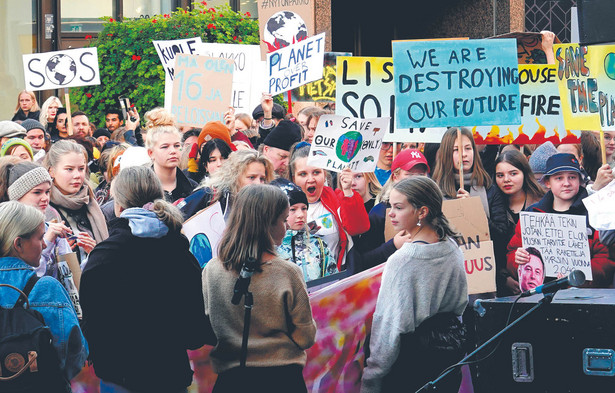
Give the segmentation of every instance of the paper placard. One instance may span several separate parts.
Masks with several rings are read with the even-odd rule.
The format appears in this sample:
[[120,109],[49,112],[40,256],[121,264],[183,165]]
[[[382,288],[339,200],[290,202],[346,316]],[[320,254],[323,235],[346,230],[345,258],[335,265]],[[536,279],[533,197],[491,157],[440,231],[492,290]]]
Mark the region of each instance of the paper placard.
[[540,251],[545,267],[545,276],[556,277],[560,275],[567,276],[573,270],[582,270],[588,280],[592,280],[591,259],[587,232],[586,217],[574,215],[528,212],[521,211],[520,216],[520,223],[523,248],[534,247]]
[[389,122],[389,118],[362,119],[333,115],[322,115],[318,123],[307,162],[310,165],[337,172],[341,172],[344,168],[348,167],[354,172],[374,172],[382,143],[382,137],[386,132]]
[[592,227],[597,230],[615,230],[615,205],[613,202],[615,199],[615,182],[611,181],[609,184],[599,191],[583,199],[583,202],[587,209],[589,222]]
[[183,223],[182,231],[188,239],[190,243],[190,250],[197,259],[201,267],[204,267],[210,260],[218,255],[218,247],[226,225],[220,203],[216,203],[198,212],[192,217]]
[[260,39],[261,41],[261,51],[262,59],[265,60],[266,54],[301,41],[315,34],[315,22],[314,18],[315,8],[315,0],[257,0]]
[[478,243],[468,243],[460,248],[464,255],[464,265],[468,286],[468,295],[484,293],[496,292],[496,272],[495,259],[492,241],[482,241]]
[[23,55],[23,64],[26,90],[31,91],[48,90],[81,86],[100,85],[100,76],[97,52],[97,48],[92,48],[85,48]]
[[464,239],[464,243],[487,241],[491,240],[490,235],[488,221],[480,197],[471,197],[458,199],[444,200],[442,206],[442,211],[455,230],[463,235]]

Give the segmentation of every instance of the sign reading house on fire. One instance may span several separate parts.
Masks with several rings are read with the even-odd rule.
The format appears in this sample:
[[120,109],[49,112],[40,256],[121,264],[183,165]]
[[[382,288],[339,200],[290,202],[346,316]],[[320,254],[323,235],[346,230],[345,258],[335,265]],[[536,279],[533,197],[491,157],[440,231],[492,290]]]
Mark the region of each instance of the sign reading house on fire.
[[307,164],[336,172],[340,172],[347,167],[356,172],[374,172],[382,143],[382,139],[388,129],[390,118],[386,117],[366,119],[334,115],[323,115],[319,121],[310,151]]

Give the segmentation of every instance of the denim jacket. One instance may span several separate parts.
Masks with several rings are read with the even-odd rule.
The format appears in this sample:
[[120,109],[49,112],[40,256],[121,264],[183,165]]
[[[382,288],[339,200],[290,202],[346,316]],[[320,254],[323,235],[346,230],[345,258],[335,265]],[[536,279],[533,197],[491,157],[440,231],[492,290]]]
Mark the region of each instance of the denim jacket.
[[[41,313],[53,336],[54,344],[59,354],[60,366],[65,372],[65,376],[70,379],[77,375],[84,366],[88,353],[88,345],[81,331],[78,320],[67,292],[57,280],[48,276],[39,279],[31,291],[29,296],[30,306]],[[35,273],[34,268],[17,258],[9,257],[0,258],[0,283],[7,284],[23,289],[31,276]],[[18,298],[18,294],[15,290],[5,287],[0,287],[0,306],[7,308],[12,308]]]

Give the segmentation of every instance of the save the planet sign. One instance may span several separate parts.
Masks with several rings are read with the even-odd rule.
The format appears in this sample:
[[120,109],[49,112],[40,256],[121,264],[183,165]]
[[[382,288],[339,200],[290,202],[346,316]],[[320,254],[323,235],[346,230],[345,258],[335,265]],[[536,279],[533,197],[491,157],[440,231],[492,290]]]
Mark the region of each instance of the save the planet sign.
[[100,81],[97,48],[94,47],[32,54],[23,55],[23,64],[26,90],[31,91],[48,90],[80,86],[99,85]]
[[382,143],[382,139],[387,131],[390,118],[386,117],[380,118],[363,119],[334,115],[323,115],[319,120],[310,150],[307,164],[341,173],[347,167],[356,172],[374,172]]

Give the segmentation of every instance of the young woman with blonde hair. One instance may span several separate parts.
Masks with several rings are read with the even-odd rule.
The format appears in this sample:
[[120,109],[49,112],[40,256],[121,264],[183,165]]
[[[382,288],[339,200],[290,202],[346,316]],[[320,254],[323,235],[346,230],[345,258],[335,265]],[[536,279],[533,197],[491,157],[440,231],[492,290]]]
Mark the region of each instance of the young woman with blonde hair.
[[38,120],[41,112],[35,95],[32,91],[23,90],[18,94],[17,103],[12,121],[23,121],[29,118],[39,121]]

